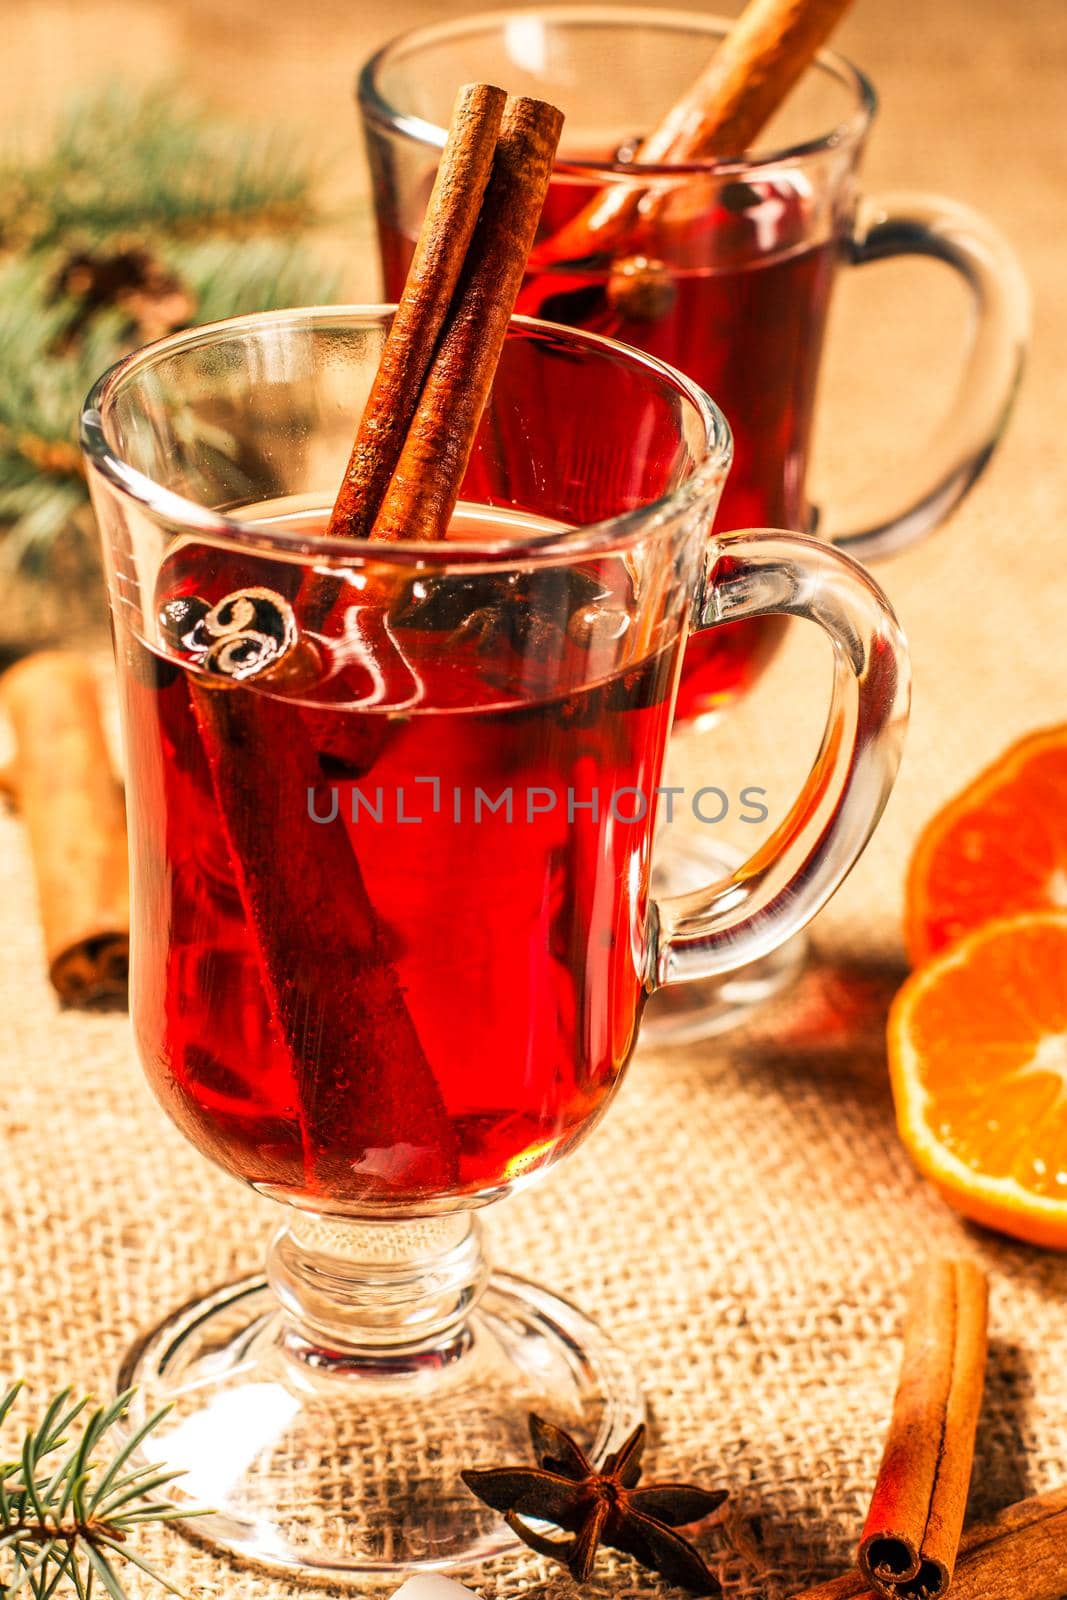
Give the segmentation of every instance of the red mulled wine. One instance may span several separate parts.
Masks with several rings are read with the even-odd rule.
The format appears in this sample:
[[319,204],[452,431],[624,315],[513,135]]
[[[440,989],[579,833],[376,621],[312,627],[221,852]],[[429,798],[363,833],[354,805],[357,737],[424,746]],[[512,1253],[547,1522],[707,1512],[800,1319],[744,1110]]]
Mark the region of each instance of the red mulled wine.
[[[615,556],[578,568],[390,580],[309,603],[308,567],[293,563],[289,593],[276,594],[282,564],[190,544],[170,553],[156,589],[164,643],[151,650],[131,635],[122,638],[135,888],[132,1010],[147,1071],[164,1106],[199,1148],[255,1187],[321,1208],[416,1208],[446,1197],[488,1195],[558,1158],[604,1108],[634,1043],[644,984],[648,874],[656,786],[671,704],[676,643],[642,644],[627,569]],[[316,634],[301,626],[303,665],[263,682],[239,675],[264,636],[262,614],[225,640],[235,678],[211,678],[200,632],[206,615],[266,605],[319,624]]]
[[[723,530],[770,526],[805,531],[812,520],[804,490],[817,376],[837,246],[833,237],[812,245],[811,200],[798,173],[783,173],[779,182],[767,178],[716,186],[713,204],[642,227],[631,241],[613,240],[614,260],[650,260],[664,269],[651,279],[647,296],[614,294],[611,269],[602,261],[563,271],[556,263],[538,271],[536,245],[518,311],[608,335],[669,362],[699,383],[723,409],[734,435],[734,462],[724,490],[716,524]],[[761,668],[779,635],[780,621],[765,619],[715,629],[693,638],[686,652],[676,714],[680,719],[716,710],[741,694]],[[541,238],[546,240],[597,193],[598,183],[562,174],[554,180],[542,220]],[[399,297],[411,256],[412,240],[397,230],[380,207],[379,230],[387,297]],[[608,403],[602,426],[624,428],[624,417],[613,418]]]

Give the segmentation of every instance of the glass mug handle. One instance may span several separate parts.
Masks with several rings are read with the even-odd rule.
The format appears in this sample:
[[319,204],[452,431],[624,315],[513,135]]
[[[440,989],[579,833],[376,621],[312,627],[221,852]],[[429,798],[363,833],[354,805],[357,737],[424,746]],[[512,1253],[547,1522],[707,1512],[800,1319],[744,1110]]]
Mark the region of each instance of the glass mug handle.
[[[933,195],[901,194],[862,202],[849,247],[850,264],[857,265],[904,255],[926,256],[948,263],[968,284],[973,302],[972,336],[962,376],[948,413],[919,456],[880,476],[878,486],[857,494],[849,503],[819,509],[818,534],[864,562],[899,551],[937,527],[960,502],[986,464],[1006,424],[1021,373],[1030,327],[1030,294],[1019,260],[1003,235],[980,214],[965,205]],[[888,480],[893,485],[889,500],[884,491]]]
[[717,976],[767,955],[806,925],[837,888],[857,859],[882,813],[898,769],[909,701],[910,677],[906,641],[884,594],[859,563],[817,540],[803,535],[771,531],[747,531],[711,541],[696,629],[780,613],[816,622],[833,644],[834,673],[830,707],[820,748],[801,794],[772,837],[729,877],[707,888],[653,902],[650,977],[652,987]]

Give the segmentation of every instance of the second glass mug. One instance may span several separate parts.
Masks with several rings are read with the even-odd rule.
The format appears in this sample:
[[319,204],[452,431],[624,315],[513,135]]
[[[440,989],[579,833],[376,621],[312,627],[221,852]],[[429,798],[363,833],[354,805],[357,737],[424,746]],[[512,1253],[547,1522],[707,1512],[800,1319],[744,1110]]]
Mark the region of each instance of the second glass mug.
[[[498,11],[418,28],[388,44],[368,61],[359,76],[358,97],[372,177],[386,297],[399,297],[457,85],[480,78],[557,103],[566,114],[563,144],[518,311],[609,335],[672,363],[712,395],[728,419],[735,441],[735,461],[723,494],[721,519],[727,527],[768,525],[814,532],[865,562],[901,549],[939,524],[965,494],[991,455],[1015,393],[1028,328],[1028,297],[1020,266],[998,230],[970,208],[923,193],[860,200],[858,169],[877,103],[865,74],[831,51],[822,52],[751,155],[738,159],[650,167],[627,164],[626,155],[688,86],[729,25],[713,15],[615,5],[564,5]],[[826,315],[837,270],[907,253],[948,263],[968,286],[975,312],[971,344],[955,397],[940,429],[919,448],[908,429],[891,442],[874,487],[849,503],[813,509],[805,488]],[[766,618],[694,638],[686,652],[675,719],[677,730],[702,728],[748,688],[780,638],[779,619]],[[793,973],[803,952],[795,945],[745,972],[656,1001],[645,1034],[662,1041],[691,1039],[731,1024]],[[652,199],[629,236],[612,244],[613,259],[590,259],[568,268],[552,255],[552,235],[606,189],[628,190]],[[656,860],[668,885],[699,881],[734,864],[708,833],[670,829]],[[631,269],[642,262],[656,269],[634,293]]]
[[[198,1535],[277,1569],[351,1578],[461,1565],[510,1547],[515,1536],[463,1489],[458,1468],[520,1457],[530,1408],[566,1425],[600,1461],[642,1416],[640,1392],[627,1363],[594,1323],[548,1291],[486,1265],[473,1212],[564,1157],[603,1114],[631,1054],[644,998],[657,987],[723,971],[793,935],[839,885],[877,823],[896,770],[907,705],[907,653],[886,600],[858,565],[803,535],[752,531],[708,543],[708,529],[730,462],[730,431],[698,387],[649,357],[592,336],[520,319],[513,322],[448,541],[384,546],[321,536],[388,326],[388,311],[327,309],[263,314],[178,334],[127,359],[97,384],[83,416],[83,442],[108,568],[127,757],[133,905],[132,1020],[143,1064],[160,1102],[196,1146],[234,1176],[288,1206],[262,1276],[221,1289],[168,1316],[130,1355],[119,1381],[139,1385],[133,1421],[172,1401],[150,1449],[179,1469],[182,1503],[211,1506]],[[658,904],[649,895],[652,818],[686,633],[779,613],[814,620],[832,640],[836,667],[824,742],[800,798],[768,844],[730,880]]]

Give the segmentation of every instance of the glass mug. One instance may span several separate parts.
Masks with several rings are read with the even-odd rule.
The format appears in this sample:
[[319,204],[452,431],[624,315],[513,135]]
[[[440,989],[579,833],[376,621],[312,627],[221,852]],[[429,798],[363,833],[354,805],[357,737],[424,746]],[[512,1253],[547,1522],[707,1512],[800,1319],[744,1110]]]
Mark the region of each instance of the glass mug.
[[[836,53],[822,52],[749,157],[678,165],[636,166],[625,159],[712,55],[729,22],[699,13],[606,4],[497,10],[412,30],[379,50],[359,73],[358,98],[371,172],[386,298],[399,298],[458,84],[481,79],[555,102],[566,114],[561,151],[518,311],[608,335],[671,363],[704,388],[724,410],[735,440],[734,464],[721,501],[725,527],[774,526],[817,532],[863,561],[901,549],[942,522],[975,480],[999,439],[1016,389],[1028,329],[1028,297],[1020,266],[1001,234],[977,213],[952,201],[920,194],[861,200],[858,169],[877,103],[867,77]],[[957,392],[944,421],[916,453],[914,435],[902,429],[871,490],[816,511],[807,498],[806,480],[827,313],[838,269],[909,253],[947,262],[967,284],[974,305],[973,335]],[[748,689],[781,638],[780,618],[765,617],[695,636],[686,652],[675,715],[676,730],[703,728]],[[795,975],[804,954],[801,940],[752,968],[658,998],[644,1022],[645,1037],[660,1043],[690,1040],[731,1026]],[[647,201],[634,230],[612,244],[611,256],[567,265],[551,249],[556,231],[605,189],[637,192]],[[657,877],[674,892],[737,864],[704,830],[678,827],[658,855]],[[605,429],[618,425],[609,397],[601,420]]]
[[[184,1471],[182,1502],[213,1507],[197,1534],[281,1570],[353,1577],[462,1564],[509,1547],[515,1538],[458,1480],[457,1439],[472,1466],[516,1457],[529,1408],[561,1421],[601,1460],[642,1416],[640,1393],[624,1360],[590,1319],[542,1288],[486,1266],[473,1213],[562,1158],[603,1114],[632,1051],[643,1001],[654,988],[730,969],[793,935],[839,885],[876,825],[896,770],[907,706],[907,653],[885,597],[851,560],[802,535],[762,531],[707,541],[732,450],[725,420],[697,386],[650,357],[584,333],[514,320],[448,541],[389,545],[326,539],[322,530],[383,345],[390,312],[377,308],[271,312],[181,333],[130,356],[96,385],[83,416],[83,446],[106,555],[127,756],[133,914],[131,1014],[141,1060],[162,1106],[205,1156],[288,1208],[262,1276],[220,1289],[170,1316],[128,1356],[119,1382],[139,1384],[133,1423],[167,1400],[174,1408],[143,1448]],[[649,894],[653,815],[686,634],[780,613],[814,620],[833,641],[836,668],[825,738],[802,795],[768,844],[730,879],[657,904]]]

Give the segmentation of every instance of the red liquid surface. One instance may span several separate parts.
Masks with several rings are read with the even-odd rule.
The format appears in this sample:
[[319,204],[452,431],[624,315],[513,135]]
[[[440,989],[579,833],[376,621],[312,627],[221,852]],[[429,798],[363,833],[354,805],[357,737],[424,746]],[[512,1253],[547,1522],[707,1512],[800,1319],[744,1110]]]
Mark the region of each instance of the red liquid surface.
[[[588,645],[567,633],[568,613],[588,602],[588,572],[574,586],[537,591],[525,604],[489,591],[393,603],[388,634],[372,604],[361,615],[362,646],[354,651],[337,609],[320,625],[321,672],[312,688],[203,687],[203,674],[179,663],[184,643],[162,656],[120,628],[135,886],[132,1009],[140,1050],[156,1094],[189,1138],[221,1165],[257,1187],[320,1207],[416,1209],[450,1195],[485,1195],[556,1159],[600,1114],[632,1049],[641,1001],[653,808],[638,822],[610,816],[612,792],[635,788],[653,797],[671,709],[675,646],[643,658],[610,648],[624,669],[597,676]],[[176,555],[161,576],[158,600],[198,593],[210,603],[253,582],[278,587],[283,568],[194,548]],[[513,818],[474,806],[475,791],[513,794]],[[624,604],[625,574],[602,563],[593,585],[619,585],[614,617]],[[598,790],[601,814],[566,807],[567,790],[584,801]],[[628,818],[639,809],[632,796],[615,805]],[[299,571],[288,594],[300,613]]]
[[[610,336],[669,362],[699,383],[724,411],[734,435],[734,460],[715,525],[722,531],[772,526],[805,531],[811,523],[804,488],[818,369],[837,247],[833,238],[812,246],[805,242],[810,201],[791,179],[731,186],[712,210],[644,232],[632,241],[633,251],[667,264],[669,307],[651,319],[620,315],[606,299],[607,270],[537,272],[537,248],[517,310]],[[687,647],[676,713],[679,720],[718,709],[743,693],[769,656],[781,632],[777,619],[758,619],[694,636]],[[379,205],[379,230],[387,298],[399,297],[414,244]],[[545,238],[585,205],[598,186],[559,178],[552,184],[540,232]],[[603,427],[626,430],[625,415],[614,419],[607,408]],[[615,255],[624,256],[631,246],[621,241]]]

